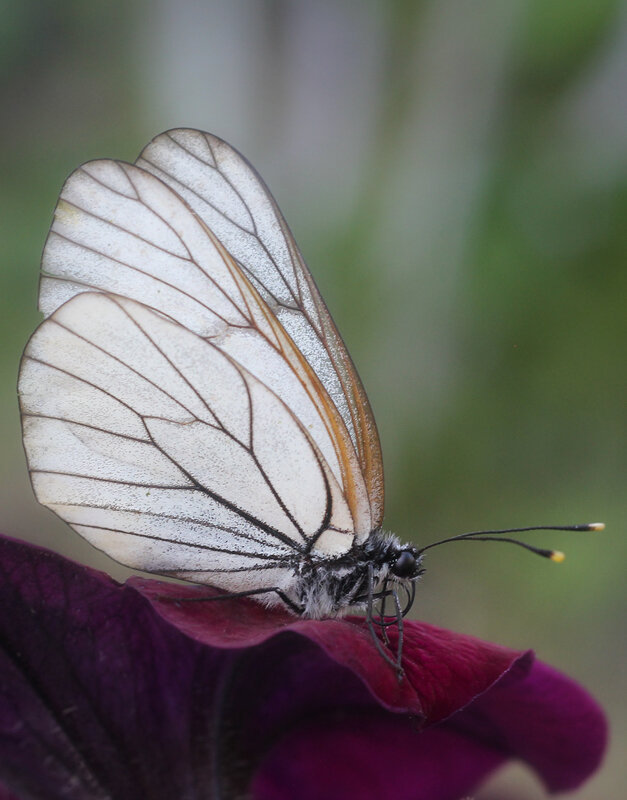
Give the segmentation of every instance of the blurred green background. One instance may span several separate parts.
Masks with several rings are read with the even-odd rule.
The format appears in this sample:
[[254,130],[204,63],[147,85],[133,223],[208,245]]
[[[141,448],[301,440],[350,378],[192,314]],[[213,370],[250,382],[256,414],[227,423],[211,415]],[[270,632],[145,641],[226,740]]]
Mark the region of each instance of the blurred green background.
[[[533,540],[568,551],[561,568],[513,548],[459,544],[433,551],[415,608],[416,615],[435,623],[515,647],[530,648],[589,687],[610,712],[614,740],[603,770],[574,796],[593,799],[621,797],[627,780],[626,602],[625,469],[625,365],[627,270],[627,5],[613,0],[437,0],[433,2],[305,0],[158,0],[154,2],[5,1],[0,6],[0,237],[1,437],[0,530],[39,542],[121,576],[125,571],[95,552],[33,499],[22,452],[15,386],[20,352],[40,318],[35,308],[39,259],[58,193],[66,175],[81,162],[102,156],[133,160],[150,137],[172,126],[198,127],[216,133],[238,147],[264,175],[284,212],[361,373],[376,414],[384,449],[387,492],[386,527],[420,543],[471,529],[605,520],[605,534],[536,533]],[[538,782],[523,769],[512,765],[496,776],[477,798],[544,797]]]

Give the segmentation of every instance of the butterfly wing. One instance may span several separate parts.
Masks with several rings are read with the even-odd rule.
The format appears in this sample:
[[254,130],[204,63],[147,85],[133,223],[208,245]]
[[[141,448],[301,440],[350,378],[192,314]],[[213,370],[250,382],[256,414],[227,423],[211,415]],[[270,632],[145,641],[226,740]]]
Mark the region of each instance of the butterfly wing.
[[377,429],[367,397],[352,361],[276,202],[261,177],[242,155],[221,139],[200,131],[179,128],[157,136],[143,151],[136,163],[171,186],[207,225],[239,264],[317,374],[340,414],[351,437],[365,482],[372,516],[371,529],[380,527],[383,515],[383,482],[382,459]]
[[255,587],[280,585],[281,572],[310,549],[312,543],[329,529],[350,548],[352,516],[334,477],[301,423],[274,393],[214,344],[142,304],[112,295],[82,293],[60,307],[37,330],[26,348],[20,379],[25,448],[37,497],[97,547],[129,566],[236,589],[247,588],[250,575],[255,573]]
[[[221,142],[233,164],[245,171],[239,184],[231,174],[227,184],[243,201],[255,239],[268,255],[264,262],[252,244],[247,260],[232,236],[232,197],[218,191],[211,206],[228,222],[222,225],[193,206],[182,187],[171,185],[140,167],[112,161],[93,162],[78,169],[64,185],[42,260],[40,306],[47,317],[26,350],[20,381],[26,449],[37,496],[95,544],[126,564],[157,572],[187,575],[230,588],[240,588],[261,561],[271,584],[277,585],[277,572],[307,551],[329,557],[348,551],[354,539],[363,540],[380,522],[382,491],[378,438],[363,389],[327,312],[269,193],[241,157]],[[289,285],[280,252],[292,259],[293,276],[289,303],[276,287]],[[140,402],[148,387],[156,393],[146,408]],[[182,132],[215,144],[219,140],[193,132]],[[127,420],[116,427],[117,414]]]

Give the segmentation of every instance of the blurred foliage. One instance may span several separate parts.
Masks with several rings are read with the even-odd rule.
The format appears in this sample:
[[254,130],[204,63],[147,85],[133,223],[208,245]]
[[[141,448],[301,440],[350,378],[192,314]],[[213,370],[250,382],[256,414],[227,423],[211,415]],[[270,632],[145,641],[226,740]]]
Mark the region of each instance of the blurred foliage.
[[[561,569],[510,548],[461,544],[432,553],[415,612],[435,622],[516,646],[534,645],[540,655],[586,683],[613,712],[614,747],[607,767],[577,798],[618,797],[625,780],[626,712],[622,665],[627,654],[624,527],[627,202],[627,13],[616,0],[498,0],[419,2],[206,2],[15,2],[0,5],[0,90],[3,112],[0,130],[0,337],[1,526],[6,533],[27,537],[124,575],[36,505],[27,482],[14,388],[21,349],[40,318],[36,310],[37,265],[61,182],[80,162],[100,156],[132,160],[146,141],[161,130],[178,125],[202,126],[234,142],[269,181],[356,360],[375,409],[385,451],[388,527],[420,542],[468,529],[606,520],[604,536],[536,535],[569,553]],[[533,783],[513,770],[492,790],[503,796],[543,796]]]

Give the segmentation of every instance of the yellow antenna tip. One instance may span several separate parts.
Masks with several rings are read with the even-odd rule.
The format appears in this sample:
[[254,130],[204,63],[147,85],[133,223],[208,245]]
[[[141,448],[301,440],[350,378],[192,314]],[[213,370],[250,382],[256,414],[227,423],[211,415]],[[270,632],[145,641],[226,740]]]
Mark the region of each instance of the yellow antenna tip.
[[601,522],[597,522],[599,523],[591,523],[588,525],[588,529],[592,531],[603,531],[605,528],[605,523]]
[[553,562],[559,563],[563,562],[565,558],[565,554],[561,551],[552,551],[551,555],[549,557]]

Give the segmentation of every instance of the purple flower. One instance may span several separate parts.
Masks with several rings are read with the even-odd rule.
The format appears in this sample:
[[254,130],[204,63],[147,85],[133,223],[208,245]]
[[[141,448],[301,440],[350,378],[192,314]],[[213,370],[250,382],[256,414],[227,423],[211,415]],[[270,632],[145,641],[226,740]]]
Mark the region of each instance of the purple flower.
[[603,713],[586,692],[569,679],[525,654],[417,622],[406,622],[403,681],[379,655],[361,619],[307,621],[261,607],[255,601],[177,602],[182,598],[207,594],[207,589],[135,578],[121,586],[108,577],[39,548],[4,538],[0,542],[0,780],[7,789],[0,798],[153,800],[250,797],[254,800],[377,798],[456,800],[473,791],[489,773],[510,757],[525,760],[552,791],[575,788],[597,768],[605,746],[606,728]]

